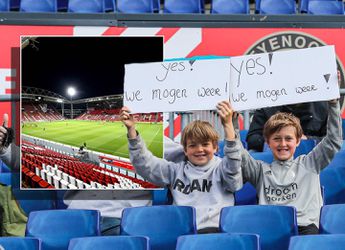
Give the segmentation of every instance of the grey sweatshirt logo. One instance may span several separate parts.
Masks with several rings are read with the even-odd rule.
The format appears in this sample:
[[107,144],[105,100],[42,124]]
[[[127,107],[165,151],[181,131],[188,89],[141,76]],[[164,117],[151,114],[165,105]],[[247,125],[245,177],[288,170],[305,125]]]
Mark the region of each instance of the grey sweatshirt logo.
[[174,183],[173,188],[174,189],[185,194],[188,194],[194,192],[192,191],[206,192],[210,192],[210,189],[212,185],[212,181],[210,180],[204,179],[200,180],[196,179],[192,180],[191,184],[187,184],[187,185],[181,180],[177,178]]
[[293,183],[289,185],[284,187],[278,187],[264,186],[264,188],[266,199],[269,203],[269,201],[276,202],[281,202],[290,201],[296,199],[298,188],[298,187],[297,183]]

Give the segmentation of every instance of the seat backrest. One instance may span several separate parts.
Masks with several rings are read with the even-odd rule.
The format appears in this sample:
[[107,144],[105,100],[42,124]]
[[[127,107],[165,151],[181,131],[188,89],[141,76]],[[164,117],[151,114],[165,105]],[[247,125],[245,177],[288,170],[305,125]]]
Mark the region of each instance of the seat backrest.
[[69,0],[68,3],[68,12],[85,13],[101,13],[105,12],[105,4],[104,0]]
[[166,249],[164,250],[175,249],[177,238],[182,235],[191,234],[196,234],[196,221],[195,208],[187,206],[162,205],[162,206],[141,207],[125,208],[123,211],[120,232],[121,235],[140,235],[149,237],[151,250]]
[[44,210],[31,212],[29,216],[25,235],[31,237],[40,238],[42,241],[42,250],[50,250],[67,249],[70,239],[79,237],[96,236],[100,235],[99,222],[100,224],[100,215],[99,211],[93,210],[63,209],[65,210]]
[[308,14],[321,15],[343,15],[344,13],[344,5],[342,1],[332,1],[310,0],[308,3],[308,8],[307,12]]
[[289,250],[313,249],[344,249],[345,243],[345,235],[343,234],[334,234],[332,235],[311,235],[297,236],[291,237],[290,241]]
[[21,0],[20,3],[20,11],[23,12],[57,12],[57,0],[39,0],[41,1],[33,0]]
[[333,204],[340,204],[345,203],[345,167],[328,167],[320,172],[320,182],[323,187],[324,185],[324,196],[323,198],[326,205]]
[[87,250],[91,249],[100,250],[149,250],[149,238],[142,236],[99,236],[95,237],[84,237],[71,239],[67,250]]
[[272,152],[270,151],[266,151],[264,152],[251,152],[250,154],[255,160],[259,160],[263,161],[267,163],[272,163],[274,158]]
[[36,238],[26,237],[0,237],[0,246],[2,246],[5,250],[9,249],[10,250],[40,250],[41,248],[41,240]]
[[302,140],[300,141],[300,145],[297,147],[295,152],[294,155],[295,158],[299,156],[300,155],[304,154],[308,154],[314,148],[316,144],[315,140],[309,139],[305,139],[307,140]]
[[[310,1],[313,1],[311,0],[299,0],[299,7],[298,5],[299,9],[299,12],[302,13],[307,13],[308,11],[308,6]],[[333,2],[335,1],[339,1],[339,0],[317,0],[320,1],[329,1]],[[342,2],[341,0],[340,1],[341,2]]]
[[261,250],[288,249],[290,236],[297,235],[297,224],[296,211],[294,207],[288,206],[266,205],[248,205],[246,206],[241,206],[225,207],[221,210],[220,221],[220,231],[230,233],[241,233],[258,234],[260,237]]
[[234,193],[235,199],[235,205],[256,205],[257,203],[257,193],[255,188],[251,183],[247,182],[246,182],[241,189],[237,191]]
[[164,10],[163,8],[164,13],[202,13],[201,3],[200,0],[164,0]]
[[326,205],[321,208],[319,233],[322,234],[345,234],[345,204],[334,204],[332,205]]
[[117,10],[118,12],[127,13],[152,13],[154,12],[153,7],[153,0],[135,0],[137,1],[129,0],[117,0]]
[[211,13],[216,14],[248,14],[249,12],[249,0],[212,0],[211,4]]
[[230,249],[243,250],[259,250],[260,248],[259,240],[259,236],[254,234],[236,234],[219,233],[215,234],[207,234],[191,235],[181,236],[178,238],[176,250],[197,250],[201,249],[206,250],[215,250],[213,249],[222,250]]
[[272,0],[261,0],[260,4],[260,8],[259,13],[262,14],[295,14],[296,12],[296,4],[295,0],[278,0],[280,1]]

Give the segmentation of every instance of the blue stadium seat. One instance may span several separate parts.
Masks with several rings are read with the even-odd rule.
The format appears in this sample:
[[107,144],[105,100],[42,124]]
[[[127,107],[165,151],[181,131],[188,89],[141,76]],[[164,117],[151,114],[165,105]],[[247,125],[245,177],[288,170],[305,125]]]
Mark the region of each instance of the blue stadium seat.
[[[311,0],[299,0],[299,12],[302,13],[307,13],[308,11],[308,6],[310,1],[313,1]],[[342,1],[340,0],[318,0],[321,1]]]
[[310,0],[308,4],[308,8],[307,12],[308,14],[319,15],[344,15],[344,5],[342,1],[322,1]]
[[11,170],[6,164],[1,161],[0,162],[1,166],[0,164],[0,173],[2,173],[7,172],[7,173],[11,172]]
[[211,7],[211,13],[216,14],[248,14],[249,12],[249,0],[212,0]]
[[2,246],[4,250],[41,250],[41,240],[36,238],[26,237],[0,237],[0,246]]
[[162,190],[152,190],[152,205],[164,205],[168,204],[168,189],[166,188]]
[[11,181],[12,175],[11,173],[0,173],[0,183],[6,185],[11,185]]
[[104,4],[105,12],[116,12],[116,1],[114,0],[104,0]]
[[335,234],[333,235],[311,235],[297,236],[291,237],[290,241],[289,250],[316,249],[325,249],[340,250],[344,249],[345,243],[345,235],[343,234]]
[[232,233],[241,233],[258,234],[260,237],[261,250],[266,250],[287,249],[289,244],[289,240],[291,236],[297,235],[297,226],[296,211],[294,207],[273,205],[250,205],[246,206],[238,206],[226,207],[221,210],[220,221],[220,228],[221,232]]
[[263,161],[267,163],[272,163],[274,158],[272,153],[271,151],[268,151],[264,152],[251,152],[250,154],[254,159]]
[[295,14],[296,12],[296,4],[295,0],[278,0],[280,1],[274,0],[261,0],[260,2],[259,13],[262,14]]
[[198,249],[207,250],[215,250],[213,249],[222,250],[232,249],[241,250],[259,250],[260,248],[259,240],[259,236],[254,234],[234,234],[219,233],[215,234],[205,234],[193,235],[181,236],[178,238],[176,250],[200,250]]
[[9,0],[0,0],[0,11],[2,12],[6,12],[10,10],[10,4]]
[[301,140],[300,145],[297,147],[295,152],[294,155],[295,158],[299,156],[300,155],[307,154],[314,148],[316,144],[315,140],[309,139],[305,140]]
[[150,238],[150,246],[151,250],[157,250],[161,249],[168,250],[175,250],[177,238],[182,235],[191,234],[196,234],[196,221],[195,208],[187,206],[153,206],[151,207],[141,207],[125,208],[123,211],[120,232],[121,235],[142,236],[146,236]]
[[87,237],[77,238],[71,239],[69,245],[68,250],[88,250],[92,249],[97,250],[149,250],[149,238],[141,236],[100,236],[96,237]]
[[235,205],[256,205],[257,203],[257,193],[255,188],[248,182],[246,182],[240,190],[235,192],[234,194],[235,198]]
[[100,215],[99,211],[93,210],[80,210],[66,209],[64,210],[48,210],[31,212],[28,219],[26,230],[26,236],[38,238],[42,239],[42,250],[48,250],[67,249],[70,239],[79,237],[98,236],[100,235],[99,222],[100,224]]
[[153,7],[153,0],[117,0],[117,10],[118,12],[127,13],[152,13],[154,12]]
[[319,233],[322,234],[345,234],[345,204],[336,204],[334,205],[326,205],[321,208],[320,217],[320,222]]
[[20,9],[18,9],[22,12],[57,12],[57,0],[39,0],[41,1],[33,0],[21,0],[20,3]]
[[163,8],[164,13],[202,13],[202,9],[200,0],[164,0],[164,10]]
[[333,204],[338,204],[345,203],[345,167],[336,167],[338,168],[333,167],[333,168],[328,167],[320,172],[320,182],[323,187],[324,185],[325,192],[324,197],[324,201],[326,205]]
[[68,5],[68,12],[85,13],[101,13],[105,12],[105,7],[104,0],[69,0]]
[[328,168],[341,167],[345,167],[345,150],[343,149],[342,149],[337,153],[336,153],[334,157],[330,163],[327,167]]

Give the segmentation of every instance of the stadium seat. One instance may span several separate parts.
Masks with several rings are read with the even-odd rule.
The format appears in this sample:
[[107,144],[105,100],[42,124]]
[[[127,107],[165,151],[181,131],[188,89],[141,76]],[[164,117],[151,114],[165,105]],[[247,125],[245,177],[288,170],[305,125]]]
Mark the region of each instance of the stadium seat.
[[118,12],[127,13],[152,13],[154,12],[153,7],[153,0],[117,0],[117,10]]
[[235,205],[256,205],[257,203],[257,196],[256,189],[248,182],[246,182],[240,190],[235,192],[234,194],[235,198]]
[[77,238],[71,239],[69,245],[68,250],[88,250],[92,249],[103,250],[149,250],[149,238],[141,236],[100,236],[96,237],[87,237]]
[[295,152],[294,155],[295,158],[303,154],[307,154],[314,148],[316,144],[315,140],[309,139],[305,140],[301,140],[300,145],[297,147]]
[[200,0],[164,0],[164,10],[163,8],[164,13],[202,13],[201,3]]
[[344,162],[345,156],[345,150],[343,149],[342,149],[337,153],[336,153],[334,157],[330,163],[327,167],[328,168],[334,168],[341,167],[345,167],[345,160]]
[[303,250],[312,249],[325,249],[340,250],[344,249],[345,243],[345,234],[335,234],[333,235],[311,235],[297,236],[291,237],[290,241],[289,250],[298,250],[305,249]]
[[120,230],[120,235],[142,236],[146,236],[150,238],[150,246],[151,250],[159,250],[157,249],[171,250],[175,249],[177,238],[182,235],[191,234],[196,234],[196,227],[195,208],[186,206],[153,206],[151,207],[141,207],[125,208],[123,211]]
[[80,210],[66,209],[64,210],[48,210],[31,212],[28,219],[26,230],[26,236],[38,238],[42,239],[42,250],[48,250],[67,249],[70,239],[79,237],[98,236],[100,235],[99,222],[100,224],[100,215],[99,211],[93,210]]
[[68,5],[68,12],[85,13],[101,13],[105,12],[105,7],[104,0],[69,0]]
[[296,12],[296,4],[295,0],[278,0],[280,1],[274,0],[261,0],[260,2],[259,13],[262,14],[295,14]]
[[11,185],[11,180],[12,174],[10,173],[0,173],[0,183],[6,185]]
[[180,236],[177,241],[177,245],[176,250],[200,250],[198,249],[207,250],[215,250],[213,249],[222,250],[232,249],[241,250],[259,250],[260,248],[259,240],[259,236],[254,234],[234,234],[218,233],[216,234],[206,234],[192,235]]
[[11,172],[11,170],[6,164],[1,161],[0,164],[1,164],[0,167],[0,173],[7,173]]
[[324,186],[325,191],[324,200],[324,201],[326,205],[333,204],[338,204],[345,203],[345,167],[328,167],[320,172],[320,182],[322,186]]
[[322,234],[345,234],[345,204],[336,204],[334,205],[326,205],[321,208],[320,217],[320,222],[319,233]]
[[20,3],[20,11],[23,12],[57,12],[57,0],[39,0],[41,1],[33,0],[21,0]]
[[10,10],[10,4],[9,0],[0,0],[0,11],[2,12],[6,12]]
[[[299,12],[302,13],[307,13],[308,11],[308,6],[310,1],[313,1],[311,0],[299,0]],[[333,1],[331,2],[338,1],[342,1],[340,0],[318,0],[321,1]]]
[[152,204],[155,205],[164,205],[168,204],[168,192],[169,192],[167,188],[166,188],[162,190],[152,190]]
[[272,152],[270,151],[267,151],[263,152],[251,152],[250,154],[254,159],[263,161],[267,163],[272,163],[274,158]]
[[116,1],[114,0],[104,0],[104,4],[105,12],[116,12]]
[[228,233],[241,233],[258,234],[260,237],[261,250],[266,250],[287,249],[289,244],[289,240],[291,236],[297,235],[297,226],[296,211],[294,207],[273,205],[250,205],[246,206],[240,206],[226,207],[221,210],[220,221],[220,231]]
[[344,15],[344,5],[342,1],[328,1],[322,0],[324,1],[314,0],[310,0],[308,3],[308,8],[307,12],[308,14],[319,15]]
[[212,0],[211,4],[211,13],[216,14],[249,14],[249,0]]
[[36,238],[26,237],[0,237],[0,249],[9,250],[41,250],[41,240]]

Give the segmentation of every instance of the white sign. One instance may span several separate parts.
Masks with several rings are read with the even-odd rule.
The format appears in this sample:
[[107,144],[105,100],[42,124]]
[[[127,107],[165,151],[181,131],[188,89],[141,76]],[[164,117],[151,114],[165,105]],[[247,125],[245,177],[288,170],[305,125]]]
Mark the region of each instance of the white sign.
[[229,99],[236,111],[305,102],[327,100],[339,98],[339,90],[337,78],[337,71],[334,45],[314,48],[268,53],[218,59],[170,61],[159,63],[131,64],[125,66],[124,105],[129,107],[133,113],[163,112],[178,111],[203,110],[215,109],[216,104],[220,101]]
[[131,64],[125,66],[124,106],[129,107],[132,113],[162,112],[196,110],[213,110],[218,102],[229,99],[229,86],[230,76],[229,59],[205,60],[191,60],[169,61],[157,63]]

